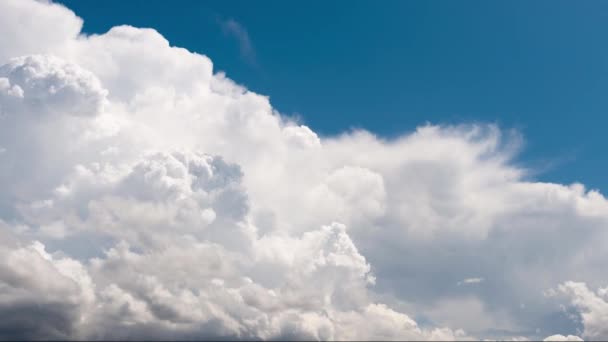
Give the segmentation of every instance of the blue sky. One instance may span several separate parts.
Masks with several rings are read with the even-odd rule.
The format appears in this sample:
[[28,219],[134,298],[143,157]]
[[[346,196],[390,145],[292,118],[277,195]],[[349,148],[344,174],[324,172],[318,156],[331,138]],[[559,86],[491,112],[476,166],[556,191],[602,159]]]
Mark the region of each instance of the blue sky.
[[84,32],[101,33],[118,24],[156,28],[174,45],[208,55],[214,61],[216,70],[224,70],[229,77],[255,91],[270,96],[272,104],[282,113],[299,116],[316,132],[329,135],[357,126],[389,138],[428,122],[436,124],[446,123],[493,122],[507,129],[513,128],[522,132],[526,144],[518,160],[536,171],[535,179],[564,183],[579,182],[607,193],[608,181],[604,176],[608,161],[604,158],[606,114],[608,110],[608,46],[605,42],[605,33],[608,29],[608,3],[599,1],[577,3],[569,1],[460,1],[456,2],[422,1],[338,1],[326,2],[266,1],[262,4],[248,1],[175,1],[170,8],[163,1],[61,1],[84,19]]

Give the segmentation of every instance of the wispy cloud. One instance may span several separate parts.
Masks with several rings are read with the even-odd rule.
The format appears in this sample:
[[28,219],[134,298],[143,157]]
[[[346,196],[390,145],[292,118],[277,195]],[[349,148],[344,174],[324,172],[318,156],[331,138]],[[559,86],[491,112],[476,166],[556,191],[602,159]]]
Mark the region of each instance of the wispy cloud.
[[463,280],[458,282],[457,284],[458,286],[463,285],[472,284],[476,284],[480,283],[484,281],[484,278],[467,278]]
[[245,27],[234,19],[230,18],[225,20],[221,19],[219,21],[222,29],[225,34],[232,37],[236,39],[239,45],[241,57],[251,64],[256,64],[256,56],[254,48],[248,32]]

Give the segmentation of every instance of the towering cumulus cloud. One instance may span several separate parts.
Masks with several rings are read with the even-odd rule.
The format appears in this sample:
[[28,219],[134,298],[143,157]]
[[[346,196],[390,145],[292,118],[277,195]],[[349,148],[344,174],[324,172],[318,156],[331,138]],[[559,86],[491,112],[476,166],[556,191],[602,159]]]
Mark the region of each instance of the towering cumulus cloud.
[[267,97],[250,92],[214,70],[209,58],[173,46],[157,31],[120,25],[101,35],[81,35],[82,20],[61,5],[30,0],[0,1],[0,248],[0,339],[257,339],[356,340],[384,339],[441,340],[481,338],[571,340],[608,338],[608,275],[608,202],[598,191],[589,191],[579,184],[565,185],[534,182],[513,161],[521,137],[490,125],[426,126],[387,141],[365,131],[351,131],[338,136],[319,137],[312,130],[275,112]]

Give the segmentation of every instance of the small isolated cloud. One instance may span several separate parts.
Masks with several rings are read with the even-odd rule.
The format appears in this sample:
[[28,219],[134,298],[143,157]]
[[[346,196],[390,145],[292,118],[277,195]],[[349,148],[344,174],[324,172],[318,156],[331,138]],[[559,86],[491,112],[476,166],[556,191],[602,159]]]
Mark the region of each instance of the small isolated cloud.
[[457,284],[458,286],[462,285],[473,284],[478,284],[484,281],[484,278],[467,278],[463,280],[458,282]]
[[220,24],[224,33],[225,34],[232,37],[238,41],[241,57],[248,62],[254,64],[256,63],[256,56],[254,48],[248,32],[245,27],[234,19],[230,18],[225,20],[220,20]]

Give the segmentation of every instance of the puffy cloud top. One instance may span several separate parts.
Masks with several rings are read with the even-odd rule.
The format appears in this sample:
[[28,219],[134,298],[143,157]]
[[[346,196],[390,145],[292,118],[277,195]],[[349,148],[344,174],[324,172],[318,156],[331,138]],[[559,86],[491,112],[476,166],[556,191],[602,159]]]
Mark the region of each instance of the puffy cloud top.
[[0,68],[0,94],[3,106],[1,110],[6,113],[22,113],[22,115],[41,115],[51,112],[63,115],[94,116],[101,112],[106,98],[107,92],[96,77],[90,72],[76,65],[51,56],[43,55],[33,55],[22,57],[14,58]]
[[80,33],[83,21],[71,11],[63,6],[45,1],[32,1],[6,0],[2,6],[2,21],[0,21],[0,32],[2,32],[0,55],[0,63],[5,63],[11,58],[19,56],[37,53],[44,53],[61,48],[67,48],[70,42],[75,39]]

